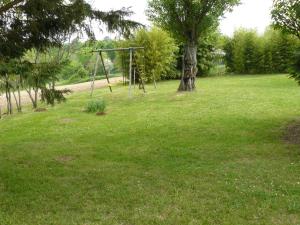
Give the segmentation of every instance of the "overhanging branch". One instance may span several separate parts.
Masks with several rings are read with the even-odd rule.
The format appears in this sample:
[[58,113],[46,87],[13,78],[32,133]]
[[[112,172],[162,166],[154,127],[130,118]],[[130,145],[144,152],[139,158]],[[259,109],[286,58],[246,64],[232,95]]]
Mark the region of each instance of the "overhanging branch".
[[0,8],[0,15],[1,15],[12,8],[20,3],[24,2],[26,0],[14,0],[10,2],[1,7]]

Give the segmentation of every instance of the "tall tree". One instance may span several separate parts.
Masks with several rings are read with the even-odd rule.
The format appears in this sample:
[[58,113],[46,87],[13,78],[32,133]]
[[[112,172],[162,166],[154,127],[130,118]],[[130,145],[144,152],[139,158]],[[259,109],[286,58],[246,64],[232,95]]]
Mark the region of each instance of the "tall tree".
[[[300,41],[300,1],[298,0],[273,0],[273,7],[272,14],[273,24],[275,28],[278,28],[287,33],[297,36]],[[295,55],[295,61],[294,66],[291,77],[294,78],[300,85],[300,49],[299,47]]]
[[178,1],[170,0],[149,0],[148,16],[153,22],[172,33],[178,41],[185,43],[185,52],[184,56],[185,72],[180,84],[179,91],[193,91],[195,88],[195,81],[198,70],[197,67],[197,49],[202,37],[213,27],[218,23],[218,19],[227,11],[232,9],[233,6],[238,4],[240,0],[176,0]]

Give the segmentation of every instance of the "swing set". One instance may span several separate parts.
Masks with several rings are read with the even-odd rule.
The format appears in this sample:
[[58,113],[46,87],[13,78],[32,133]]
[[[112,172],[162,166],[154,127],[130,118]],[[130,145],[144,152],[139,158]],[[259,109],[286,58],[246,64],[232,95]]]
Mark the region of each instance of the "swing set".
[[[144,47],[130,47],[128,48],[122,48],[106,49],[102,49],[94,50],[93,53],[97,53],[97,57],[93,75],[91,81],[91,96],[92,98],[94,92],[95,86],[95,81],[98,69],[99,62],[101,59],[101,63],[103,68],[110,92],[112,92],[112,87],[109,78],[109,74],[107,69],[106,68],[104,61],[103,53],[108,52],[129,52],[129,97],[131,97],[132,93],[132,85],[133,87],[133,84],[135,89],[136,81],[136,73],[138,68],[134,53],[137,51],[145,51]],[[139,78],[138,76],[140,90],[141,89],[143,89],[144,93],[146,92],[144,82],[141,76],[141,74],[139,71]],[[127,83],[126,82],[125,74],[125,70],[123,67],[123,84]],[[124,56],[122,56],[122,65],[124,68]]]

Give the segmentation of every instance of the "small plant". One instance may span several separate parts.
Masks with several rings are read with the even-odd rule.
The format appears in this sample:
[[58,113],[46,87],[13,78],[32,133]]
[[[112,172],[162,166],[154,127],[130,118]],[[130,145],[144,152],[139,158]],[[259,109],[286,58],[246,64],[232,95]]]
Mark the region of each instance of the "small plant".
[[97,115],[103,115],[105,111],[106,107],[106,104],[104,100],[92,100],[94,101],[90,101],[87,105],[86,108],[86,112],[91,113],[97,113]]

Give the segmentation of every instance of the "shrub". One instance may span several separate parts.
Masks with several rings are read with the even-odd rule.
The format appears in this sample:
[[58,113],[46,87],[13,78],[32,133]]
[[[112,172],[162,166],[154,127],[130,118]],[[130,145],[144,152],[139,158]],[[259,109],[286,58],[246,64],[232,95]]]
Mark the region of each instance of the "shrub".
[[41,91],[41,101],[47,104],[48,105],[54,106],[56,102],[59,103],[65,102],[66,100],[65,94],[66,95],[73,92],[72,91],[68,89],[60,90],[56,90],[51,88],[51,89],[46,88],[42,88]]
[[69,80],[74,81],[79,80],[82,78],[88,77],[89,76],[88,72],[83,66],[80,62],[75,61],[71,61],[70,63],[63,67],[63,68],[60,74],[60,78],[64,80]]
[[[176,63],[176,54],[178,50],[175,40],[171,37],[169,33],[158,28],[155,27],[150,30],[142,29],[136,32],[133,38],[124,41],[119,43],[120,47],[138,46],[145,47],[144,51],[136,51],[135,56],[135,61],[137,65],[138,71],[146,82],[150,82],[154,80],[152,79],[159,80],[164,79],[167,77],[176,77],[176,73],[175,69]],[[129,52],[124,52],[118,54],[118,65],[121,70],[123,70],[127,77],[128,77]]]
[[99,113],[103,114],[105,112],[106,106],[106,102],[103,100],[92,100],[94,101],[90,101],[87,105],[86,108],[86,112],[91,113]]
[[291,77],[292,79],[293,77],[300,86],[300,46],[299,48],[296,52],[294,62],[295,60],[295,62],[292,69],[291,70]]

